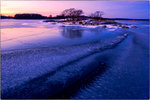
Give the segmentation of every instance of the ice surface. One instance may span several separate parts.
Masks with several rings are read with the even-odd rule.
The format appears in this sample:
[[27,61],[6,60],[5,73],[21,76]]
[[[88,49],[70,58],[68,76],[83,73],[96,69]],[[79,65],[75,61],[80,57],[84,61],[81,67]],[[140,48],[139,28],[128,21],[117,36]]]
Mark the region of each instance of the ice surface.
[[77,45],[75,44],[87,43],[90,41],[95,41],[100,40],[102,41],[106,36],[106,38],[116,36],[114,35],[109,35],[115,33],[116,35],[121,32],[120,31],[118,27],[107,25],[110,26],[106,29],[103,29],[99,26],[91,26],[71,25],[62,25],[62,23],[58,23],[56,24],[43,22],[42,20],[2,20],[1,28],[1,50],[2,52],[15,50],[18,49],[24,49],[35,48],[60,46]]
[[[147,98],[149,94],[148,93],[148,83],[149,77],[148,73],[149,67],[148,69],[149,44],[148,46],[149,38],[149,28],[147,22],[140,24],[137,22],[132,22],[139,26],[135,29],[121,29],[116,26],[111,26],[107,25],[108,29],[103,29],[99,26],[95,27],[83,27],[79,25],[66,25],[50,23],[45,23],[41,20],[30,20],[26,21],[22,20],[2,20],[1,39],[1,82],[1,86],[2,98],[61,98],[88,98],[101,99],[108,98],[106,99],[114,98]],[[102,70],[104,66],[105,70]],[[71,87],[72,91],[69,91]]]

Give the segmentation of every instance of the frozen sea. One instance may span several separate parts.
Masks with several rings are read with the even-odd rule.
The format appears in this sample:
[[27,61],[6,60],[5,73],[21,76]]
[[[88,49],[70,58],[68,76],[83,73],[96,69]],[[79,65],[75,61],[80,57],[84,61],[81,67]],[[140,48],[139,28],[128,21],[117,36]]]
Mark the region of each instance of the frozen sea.
[[1,94],[2,98],[8,98],[6,99],[15,98],[13,99],[21,98],[25,99],[38,98],[46,99],[47,98],[60,98],[83,99],[149,99],[149,26],[149,21],[117,21],[125,24],[138,26],[135,28],[123,29],[116,26],[107,25],[106,29],[101,28],[101,26],[87,26],[73,25],[57,23],[47,23],[42,20],[24,20],[2,19],[1,22]]

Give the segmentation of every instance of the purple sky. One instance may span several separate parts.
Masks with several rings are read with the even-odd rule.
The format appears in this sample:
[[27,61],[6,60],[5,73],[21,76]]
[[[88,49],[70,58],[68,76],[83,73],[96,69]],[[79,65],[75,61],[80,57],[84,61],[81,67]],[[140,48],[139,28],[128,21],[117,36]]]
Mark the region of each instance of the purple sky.
[[105,13],[103,17],[109,17],[116,18],[114,17],[121,18],[149,18],[149,1],[2,1],[1,4],[1,13],[5,15],[12,15],[12,16],[17,13],[38,13],[43,15],[48,16],[51,14],[54,16],[60,14],[64,9],[71,8],[81,9],[83,10],[85,15],[88,15],[93,12],[99,10],[104,12]]

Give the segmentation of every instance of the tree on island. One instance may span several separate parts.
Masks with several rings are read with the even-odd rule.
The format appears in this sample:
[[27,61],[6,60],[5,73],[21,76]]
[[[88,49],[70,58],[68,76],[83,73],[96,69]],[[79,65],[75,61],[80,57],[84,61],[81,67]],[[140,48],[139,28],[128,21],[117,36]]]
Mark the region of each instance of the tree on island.
[[104,12],[102,11],[97,11],[93,13],[90,15],[90,17],[98,19],[101,19],[104,14]]
[[65,9],[62,13],[61,15],[72,19],[73,20],[77,19],[78,21],[79,17],[83,14],[83,11],[80,9],[71,8],[69,9]]

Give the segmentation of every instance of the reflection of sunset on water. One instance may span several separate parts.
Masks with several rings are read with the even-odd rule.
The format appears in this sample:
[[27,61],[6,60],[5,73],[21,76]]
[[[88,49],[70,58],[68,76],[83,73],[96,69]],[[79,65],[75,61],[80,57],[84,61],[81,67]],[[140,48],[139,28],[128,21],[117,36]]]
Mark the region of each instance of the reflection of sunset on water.
[[[16,50],[20,49],[35,48],[47,47],[60,46],[67,46],[80,44],[85,43],[92,41],[102,40],[106,38],[111,37],[112,31],[110,34],[109,30],[102,30],[101,28],[89,27],[80,27],[68,26],[68,27],[61,24],[46,23],[41,20],[17,20],[9,19],[7,20],[2,20],[1,27],[1,51]],[[117,34],[117,32],[114,33]]]
[[[52,39],[59,35],[58,32],[59,30],[55,28],[47,29],[49,28],[31,28],[27,27],[29,28],[5,28],[1,29],[1,46],[2,50],[5,49],[17,46],[21,46],[21,45],[25,46],[25,47],[30,45],[34,45],[34,41],[36,41],[36,43],[39,43],[46,38]],[[51,34],[52,33],[54,34]]]

